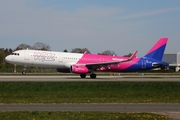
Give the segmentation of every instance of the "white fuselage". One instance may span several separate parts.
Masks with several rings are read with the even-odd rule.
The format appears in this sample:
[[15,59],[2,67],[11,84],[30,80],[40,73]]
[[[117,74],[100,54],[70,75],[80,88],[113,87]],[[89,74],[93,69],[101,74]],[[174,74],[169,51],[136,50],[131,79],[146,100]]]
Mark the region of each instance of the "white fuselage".
[[57,67],[64,68],[68,68],[72,65],[76,63],[83,55],[83,54],[74,53],[58,52],[45,51],[35,50],[19,50],[6,57],[6,61],[18,65],[31,66],[48,67],[52,67],[59,68]]

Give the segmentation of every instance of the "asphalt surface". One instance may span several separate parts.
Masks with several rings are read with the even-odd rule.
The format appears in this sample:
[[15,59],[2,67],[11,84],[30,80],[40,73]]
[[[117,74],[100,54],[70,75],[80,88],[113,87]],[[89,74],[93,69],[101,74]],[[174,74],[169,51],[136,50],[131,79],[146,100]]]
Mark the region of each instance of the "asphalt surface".
[[121,112],[171,112],[180,112],[180,104],[164,104],[140,103],[132,103],[128,104],[124,103],[113,103],[111,104],[107,103],[103,104],[95,103],[91,104],[89,103],[87,104],[0,104],[0,111],[96,111]]
[[97,82],[104,81],[127,81],[142,82],[157,81],[176,82],[180,82],[180,77],[174,76],[99,76],[95,79],[92,79],[88,77],[84,79],[83,79],[78,76],[26,76],[20,75],[22,76],[0,76],[0,82],[32,82],[71,82],[75,81],[74,82],[80,81],[84,82],[91,81],[91,82],[93,81]]

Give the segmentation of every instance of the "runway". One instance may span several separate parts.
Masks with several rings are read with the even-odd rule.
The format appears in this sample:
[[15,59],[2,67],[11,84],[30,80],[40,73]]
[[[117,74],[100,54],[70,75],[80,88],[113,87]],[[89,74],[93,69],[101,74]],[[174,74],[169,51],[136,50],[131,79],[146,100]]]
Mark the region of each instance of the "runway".
[[123,81],[140,82],[146,82],[155,81],[159,81],[164,82],[162,81],[169,82],[180,82],[180,80],[179,76],[99,76],[95,79],[91,79],[87,77],[88,78],[83,79],[78,76],[0,76],[0,82],[76,82],[80,81],[85,82],[95,82],[116,81]]
[[94,111],[113,112],[180,112],[180,104],[165,104],[141,103],[132,103],[128,104],[124,103],[110,103],[101,104],[97,103],[91,104],[87,103],[89,104],[0,104],[0,111]]

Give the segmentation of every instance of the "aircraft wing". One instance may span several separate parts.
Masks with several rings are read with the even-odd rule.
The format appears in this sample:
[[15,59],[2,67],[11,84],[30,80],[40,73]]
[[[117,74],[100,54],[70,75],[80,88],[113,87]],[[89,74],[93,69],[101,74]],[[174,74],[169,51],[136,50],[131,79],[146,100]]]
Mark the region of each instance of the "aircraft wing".
[[101,66],[112,65],[112,64],[116,65],[120,63],[125,62],[131,61],[135,56],[136,58],[136,55],[138,51],[135,51],[132,56],[131,55],[128,59],[117,61],[111,61],[101,62],[95,63],[91,63],[83,64],[88,67],[93,66]]

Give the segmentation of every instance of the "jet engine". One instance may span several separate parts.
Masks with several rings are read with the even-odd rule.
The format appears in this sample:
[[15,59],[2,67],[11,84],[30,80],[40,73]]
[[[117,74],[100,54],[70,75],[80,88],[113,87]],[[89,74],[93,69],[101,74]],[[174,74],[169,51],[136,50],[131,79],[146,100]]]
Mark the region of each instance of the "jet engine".
[[71,71],[72,73],[83,74],[89,73],[89,71],[87,67],[85,66],[72,65],[71,67]]

